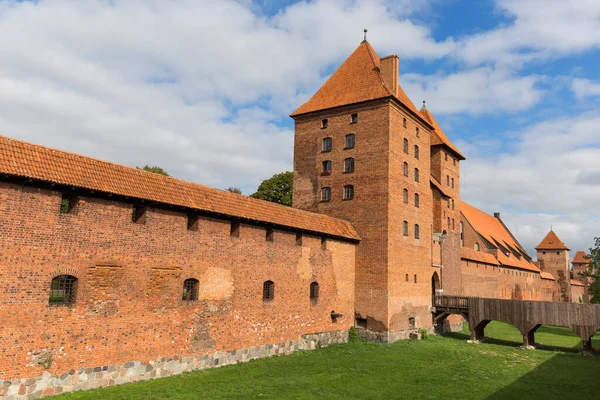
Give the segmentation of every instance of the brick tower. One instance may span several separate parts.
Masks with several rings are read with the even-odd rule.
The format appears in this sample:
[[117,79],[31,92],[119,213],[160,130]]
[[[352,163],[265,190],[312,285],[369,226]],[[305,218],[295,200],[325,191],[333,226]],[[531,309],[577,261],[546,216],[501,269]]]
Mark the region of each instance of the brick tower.
[[[387,342],[407,337],[412,330],[432,327],[431,311],[432,281],[439,272],[432,266],[433,214],[434,205],[430,179],[431,173],[430,149],[435,123],[428,113],[418,111],[398,84],[399,59],[396,55],[380,58],[367,41],[363,41],[353,53],[310,99],[291,115],[295,121],[294,166],[294,207],[350,220],[361,236],[356,257],[356,297],[355,310],[356,324],[363,336]],[[455,231],[458,231],[459,217],[455,216]],[[458,192],[458,178],[455,177],[455,191]]]
[[568,302],[571,301],[570,261],[569,249],[559,238],[555,233],[551,230],[536,248],[537,252],[537,259],[541,270],[551,273],[556,280],[556,284],[554,297],[554,301]]

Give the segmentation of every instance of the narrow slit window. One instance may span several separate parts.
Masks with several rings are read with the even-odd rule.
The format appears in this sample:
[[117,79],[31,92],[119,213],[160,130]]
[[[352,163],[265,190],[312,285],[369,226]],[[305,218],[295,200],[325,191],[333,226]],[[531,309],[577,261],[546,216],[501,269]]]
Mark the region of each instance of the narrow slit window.
[[447,186],[450,186],[450,178],[448,174],[447,177]]
[[409,274],[406,274],[405,277],[405,281],[408,282],[409,280]]
[[198,297],[199,281],[193,278],[189,278],[184,281],[183,288],[182,301],[197,301]]
[[407,221],[403,221],[403,234],[404,236],[408,236],[408,223]]
[[354,158],[346,158],[344,164],[344,171],[345,173],[349,173],[354,172]]
[[353,113],[352,115],[351,113],[351,122],[352,124],[356,124],[358,121],[358,115],[357,113]]
[[354,148],[355,146],[355,134],[347,134],[345,138],[345,148],[347,149]]
[[454,182],[454,178],[451,178],[451,187],[454,188],[455,186]]
[[230,236],[235,237],[239,237],[240,235],[240,223],[236,221],[232,221],[230,227]]
[[418,145],[415,145],[414,148],[414,158],[418,160],[420,156],[419,153],[419,149]]
[[52,278],[49,299],[49,305],[70,305],[75,303],[77,284],[78,279],[76,277],[69,275],[60,275]]
[[310,299],[312,303],[316,303],[318,301],[319,295],[319,284],[316,282],[312,282],[310,285]]
[[420,169],[416,168],[414,170],[414,180],[417,182],[419,182],[419,170]]
[[455,203],[453,198],[452,200],[452,207],[451,207],[453,211],[455,208]]
[[263,302],[269,302],[274,300],[274,282],[269,280],[263,283]]
[[403,189],[403,202],[406,204],[408,204],[409,200],[408,191],[407,189]]
[[146,221],[146,215],[147,207],[140,206],[136,205],[135,204],[132,208],[132,222],[135,223],[140,224],[144,224]]
[[191,214],[187,214],[187,230],[192,231],[197,231],[198,229],[199,223],[199,219],[198,215]]
[[354,186],[352,185],[347,185],[345,186],[344,187],[344,195],[343,199],[346,200],[350,200],[354,199]]
[[417,239],[421,238],[420,237],[419,226],[420,225],[416,224],[414,226],[414,237]]
[[332,150],[332,138],[324,138],[322,144],[322,150],[323,152],[327,152]]
[[409,152],[409,144],[408,139],[404,138],[403,143],[403,150],[405,154],[408,154]]
[[408,177],[409,175],[409,167],[407,162],[404,162],[403,166],[403,170],[404,176]]
[[63,194],[61,200],[60,213],[64,214],[71,213],[73,212],[78,202],[78,197],[73,195],[69,195]]
[[417,283],[417,276],[415,273],[413,279],[414,277],[414,283]]
[[321,190],[321,201],[325,202],[329,202],[331,199],[331,188],[329,187],[323,187]]
[[414,206],[418,208],[419,208],[419,194],[415,193],[414,196]]
[[274,240],[274,230],[271,228],[267,228],[266,231],[265,237],[266,241],[273,242]]

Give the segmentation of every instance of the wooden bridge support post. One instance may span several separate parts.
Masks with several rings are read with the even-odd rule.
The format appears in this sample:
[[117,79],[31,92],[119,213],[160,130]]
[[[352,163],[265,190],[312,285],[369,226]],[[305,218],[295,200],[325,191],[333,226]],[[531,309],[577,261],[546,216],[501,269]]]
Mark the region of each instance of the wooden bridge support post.
[[588,340],[584,340],[583,343],[584,351],[589,352],[593,352],[592,344],[591,340],[591,336]]
[[476,325],[470,329],[470,339],[474,341],[483,339],[484,335],[484,330],[487,325],[490,321],[485,320],[480,322]]

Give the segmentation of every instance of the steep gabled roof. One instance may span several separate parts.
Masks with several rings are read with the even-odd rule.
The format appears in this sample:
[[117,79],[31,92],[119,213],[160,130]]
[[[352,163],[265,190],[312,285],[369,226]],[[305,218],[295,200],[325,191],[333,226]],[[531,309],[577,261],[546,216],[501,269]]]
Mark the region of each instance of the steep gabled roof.
[[461,247],[461,258],[464,259],[474,261],[491,265],[500,265],[499,261],[491,254],[464,247]]
[[[498,248],[496,258],[500,264],[529,271],[539,272],[540,270],[536,265],[531,262],[531,258],[510,232],[500,219],[490,215],[466,203],[461,201],[460,208],[462,214],[468,222],[478,234],[490,243]],[[509,254],[505,254],[504,250],[499,247],[503,247]],[[511,253],[514,251],[517,255]]]
[[575,264],[591,264],[591,261],[586,252],[582,251],[577,251],[573,259],[572,263]]
[[188,208],[250,221],[255,221],[353,240],[359,240],[359,236],[349,222],[324,215],[312,213],[268,202],[149,172],[104,161],[0,136],[0,174],[28,178],[35,180],[125,197]]
[[585,287],[585,284],[580,281],[572,279],[570,281],[571,285],[576,286],[580,286]]
[[555,232],[551,230],[535,249],[538,250],[570,250],[560,239]]
[[431,136],[431,145],[443,145],[447,147],[457,155],[459,159],[463,160],[467,159],[460,151],[448,138],[432,115],[424,106],[420,111],[420,112],[428,121],[434,128],[434,135]]
[[321,110],[359,103],[366,101],[392,97],[402,104],[427,125],[431,125],[418,111],[400,86],[395,95],[384,83],[380,71],[381,59],[367,41],[363,41],[355,50],[327,80],[310,99],[291,114],[292,117]]

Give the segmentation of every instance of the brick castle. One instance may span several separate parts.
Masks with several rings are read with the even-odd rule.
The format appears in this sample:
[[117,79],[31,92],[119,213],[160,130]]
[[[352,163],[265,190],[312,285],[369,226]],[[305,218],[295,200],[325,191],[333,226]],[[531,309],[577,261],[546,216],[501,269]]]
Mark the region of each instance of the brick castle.
[[[356,326],[362,336],[385,342],[406,338],[422,329],[432,331],[432,297],[440,294],[552,301],[585,301],[584,284],[571,278],[569,249],[552,230],[537,247],[537,261],[528,255],[497,214],[491,216],[460,200],[460,165],[466,157],[452,144],[425,105],[418,111],[399,85],[399,57],[380,57],[365,40],[311,98],[291,115],[295,120],[293,209],[212,188],[0,136],[0,381],[0,396],[32,398],[171,375],[346,341],[349,327]],[[590,266],[585,253],[578,251],[572,265],[574,275]],[[445,328],[461,322],[450,318]]]

